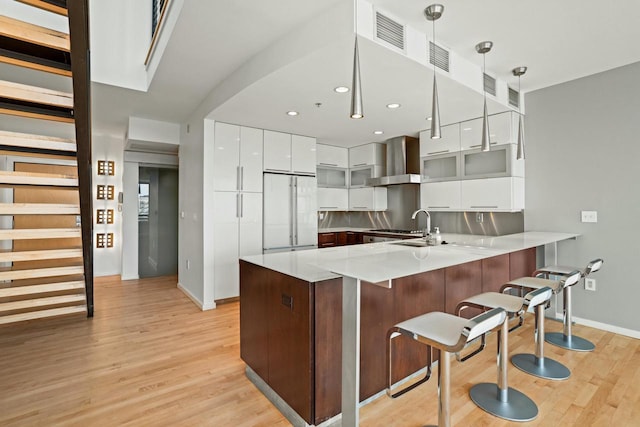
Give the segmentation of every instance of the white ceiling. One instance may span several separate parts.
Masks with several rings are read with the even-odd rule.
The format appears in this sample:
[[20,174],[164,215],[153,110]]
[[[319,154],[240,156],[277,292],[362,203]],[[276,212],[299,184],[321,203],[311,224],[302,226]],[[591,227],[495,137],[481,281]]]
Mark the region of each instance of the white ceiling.
[[[361,38],[361,64],[366,117],[361,120],[348,120],[349,94],[335,94],[331,89],[338,84],[350,86],[352,59],[352,39],[340,40],[287,65],[242,90],[214,112],[214,118],[241,124],[316,136],[323,142],[349,146],[403,134],[412,134],[427,127],[430,75],[417,63]],[[443,0],[445,13],[437,23],[437,41],[470,61],[480,65],[482,59],[473,48],[478,41],[493,40],[495,49],[487,55],[487,68],[499,77],[515,82],[509,71],[515,66],[526,65],[530,69],[522,80],[522,91],[527,92],[640,61],[640,0],[618,0],[613,7],[594,0],[538,0],[534,1],[494,0]],[[251,58],[297,28],[301,28],[325,9],[352,0],[280,0],[268,2],[261,0],[186,1],[149,91],[144,93],[94,83],[94,126],[97,133],[124,134],[129,116],[176,122],[184,122],[210,93]],[[482,101],[475,92],[440,78],[440,108],[444,123],[480,115]],[[426,32],[431,29],[423,16],[423,9],[430,3],[416,0],[368,0],[390,15]],[[383,107],[389,102],[401,102],[402,108],[392,111]],[[288,109],[298,109],[302,115],[292,118],[284,115]],[[386,131],[380,138],[371,133],[378,129]],[[489,109],[495,113],[501,108],[494,102]],[[319,109],[313,105],[317,102],[323,103]]]

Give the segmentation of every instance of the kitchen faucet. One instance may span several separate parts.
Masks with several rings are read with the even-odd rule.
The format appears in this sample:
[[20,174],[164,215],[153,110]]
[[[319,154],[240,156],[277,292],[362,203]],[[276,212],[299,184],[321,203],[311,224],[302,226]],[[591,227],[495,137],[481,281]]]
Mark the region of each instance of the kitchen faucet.
[[430,213],[424,209],[417,209],[412,215],[412,220],[415,220],[418,214],[421,212],[425,213],[427,217],[426,226],[423,231],[423,236],[425,240],[430,236],[431,232],[431,222]]

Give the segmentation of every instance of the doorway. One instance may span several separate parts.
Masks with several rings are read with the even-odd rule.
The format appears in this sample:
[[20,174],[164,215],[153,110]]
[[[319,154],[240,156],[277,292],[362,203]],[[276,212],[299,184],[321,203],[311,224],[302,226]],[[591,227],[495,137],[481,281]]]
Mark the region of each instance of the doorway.
[[178,273],[178,172],[175,168],[140,166],[139,171],[138,194],[138,273],[140,278],[174,275]]

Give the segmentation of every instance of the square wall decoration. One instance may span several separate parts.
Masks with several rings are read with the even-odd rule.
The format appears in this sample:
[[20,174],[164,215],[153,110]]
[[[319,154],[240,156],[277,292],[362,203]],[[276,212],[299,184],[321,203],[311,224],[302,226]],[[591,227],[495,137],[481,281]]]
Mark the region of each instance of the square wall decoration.
[[96,219],[96,223],[99,224],[113,224],[114,222],[114,210],[112,209],[98,209],[97,212]]
[[98,233],[96,237],[96,247],[99,248],[111,248],[113,247],[114,239],[114,234],[112,233]]
[[115,174],[115,162],[113,161],[102,160],[98,160],[98,175],[107,175],[114,176]]
[[115,191],[115,187],[112,185],[97,185],[97,199],[100,200],[114,200]]

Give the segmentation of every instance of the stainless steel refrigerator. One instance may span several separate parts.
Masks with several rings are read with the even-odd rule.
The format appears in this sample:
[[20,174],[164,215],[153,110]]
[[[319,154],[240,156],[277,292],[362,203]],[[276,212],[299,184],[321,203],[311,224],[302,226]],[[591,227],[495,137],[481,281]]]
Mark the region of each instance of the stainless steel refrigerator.
[[306,176],[264,173],[263,206],[263,252],[268,253],[317,248],[317,185],[315,177]]

